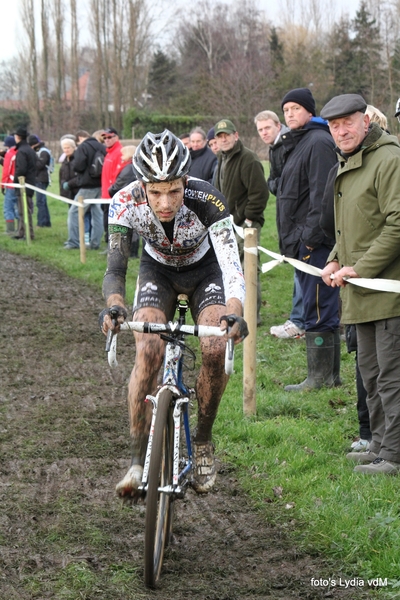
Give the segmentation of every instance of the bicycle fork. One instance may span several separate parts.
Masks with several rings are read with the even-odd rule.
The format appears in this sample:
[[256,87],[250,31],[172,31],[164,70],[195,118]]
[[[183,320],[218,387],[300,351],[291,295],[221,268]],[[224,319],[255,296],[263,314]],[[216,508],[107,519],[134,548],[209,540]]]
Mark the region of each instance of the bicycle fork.
[[[174,430],[173,443],[173,460],[172,481],[168,486],[160,487],[157,491],[183,498],[187,484],[180,486],[179,483],[192,468],[192,451],[191,446],[188,413],[186,408],[189,402],[189,397],[180,397],[174,401],[173,414]],[[156,396],[146,395],[146,402],[151,401],[153,406],[152,411],[152,417],[142,479],[142,485],[139,489],[145,492],[147,491],[148,477],[155,423],[157,414],[157,410],[160,393],[165,387],[159,390]],[[182,410],[184,411],[183,418],[188,454],[188,458],[181,472],[180,470],[180,449],[181,427],[181,418]],[[172,393],[178,395],[179,390],[173,386],[168,386]]]

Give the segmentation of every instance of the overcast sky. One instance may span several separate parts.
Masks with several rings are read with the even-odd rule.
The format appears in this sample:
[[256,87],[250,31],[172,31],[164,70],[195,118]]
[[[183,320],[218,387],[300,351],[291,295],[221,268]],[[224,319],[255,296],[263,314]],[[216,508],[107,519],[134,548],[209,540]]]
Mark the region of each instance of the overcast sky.
[[[19,24],[20,18],[20,10],[21,0],[0,0],[0,13],[2,17],[0,60],[7,59],[17,54],[18,48],[18,44],[21,40],[21,33],[23,36],[23,30]],[[307,4],[307,0],[273,0],[255,0],[260,9],[264,11],[267,18],[278,25],[281,19],[283,11],[292,6],[294,10],[300,10],[303,2]],[[337,17],[346,12],[350,17],[354,17],[356,11],[360,4],[360,0],[320,0],[322,6],[329,6],[335,10],[335,16]],[[168,3],[168,5],[176,10],[177,5],[184,8],[186,17],[190,9],[194,5],[193,0],[176,0]],[[79,0],[78,7],[86,4],[86,0]],[[40,3],[39,0],[35,0],[38,7]],[[225,0],[229,5],[229,0]]]

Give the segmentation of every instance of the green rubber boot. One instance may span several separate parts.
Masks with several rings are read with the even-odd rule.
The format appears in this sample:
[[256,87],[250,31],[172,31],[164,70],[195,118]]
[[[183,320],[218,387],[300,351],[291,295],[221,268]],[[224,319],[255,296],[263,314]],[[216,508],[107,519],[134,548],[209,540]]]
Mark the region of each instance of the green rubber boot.
[[[332,332],[306,332],[305,335],[307,351],[307,358],[308,374],[306,379],[301,383],[297,385],[289,385],[284,387],[285,391],[305,391],[311,389],[318,389],[322,387],[333,387],[335,384],[334,374],[335,356],[335,334]],[[340,353],[339,355],[339,370],[340,368]]]

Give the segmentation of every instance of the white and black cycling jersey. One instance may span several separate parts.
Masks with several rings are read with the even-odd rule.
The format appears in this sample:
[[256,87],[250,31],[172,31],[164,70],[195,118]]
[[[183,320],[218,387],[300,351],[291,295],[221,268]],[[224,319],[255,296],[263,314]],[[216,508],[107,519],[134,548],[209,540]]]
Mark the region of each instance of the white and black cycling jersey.
[[207,253],[212,248],[222,271],[225,293],[227,298],[235,297],[244,302],[244,280],[235,237],[226,201],[223,195],[210,184],[202,180],[188,177],[186,182],[183,203],[175,217],[173,225],[172,241],[167,235],[163,225],[156,216],[148,204],[144,189],[139,181],[135,181],[124,188],[114,196],[110,204],[109,215],[110,243],[112,239],[112,230],[120,231],[125,228],[134,230],[143,238],[145,251],[155,260],[164,265],[175,268],[195,266]]

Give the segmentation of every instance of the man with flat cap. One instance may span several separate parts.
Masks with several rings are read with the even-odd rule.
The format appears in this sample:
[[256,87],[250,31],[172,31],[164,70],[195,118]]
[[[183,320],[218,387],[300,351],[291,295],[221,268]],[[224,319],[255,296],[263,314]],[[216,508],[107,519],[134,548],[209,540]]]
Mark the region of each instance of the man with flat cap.
[[381,129],[377,123],[370,123],[365,100],[357,94],[344,94],[330,99],[321,112],[321,116],[328,120],[331,133],[336,143],[339,163],[333,172],[336,244],[328,258],[328,262],[322,273],[323,279],[328,286],[342,288],[342,323],[348,324],[356,323],[359,367],[367,394],[372,439],[368,452],[350,452],[347,458],[358,463],[354,470],[366,474],[400,474],[400,293],[378,291],[348,283],[346,279],[363,278],[400,280],[400,146],[398,140]]
[[[282,143],[285,148],[286,156],[277,191],[277,224],[281,254],[297,259],[305,264],[319,268],[324,268],[328,256],[334,245],[334,240],[327,237],[320,226],[321,206],[327,178],[331,169],[337,162],[334,143],[326,122],[316,115],[316,105],[311,91],[307,88],[297,88],[288,92],[283,98],[281,104],[286,124],[290,130],[282,135]],[[296,392],[340,385],[340,361],[339,296],[338,291],[326,287],[320,277],[296,270],[303,300],[303,312],[307,358],[307,377],[302,383],[285,386],[285,391]]]

